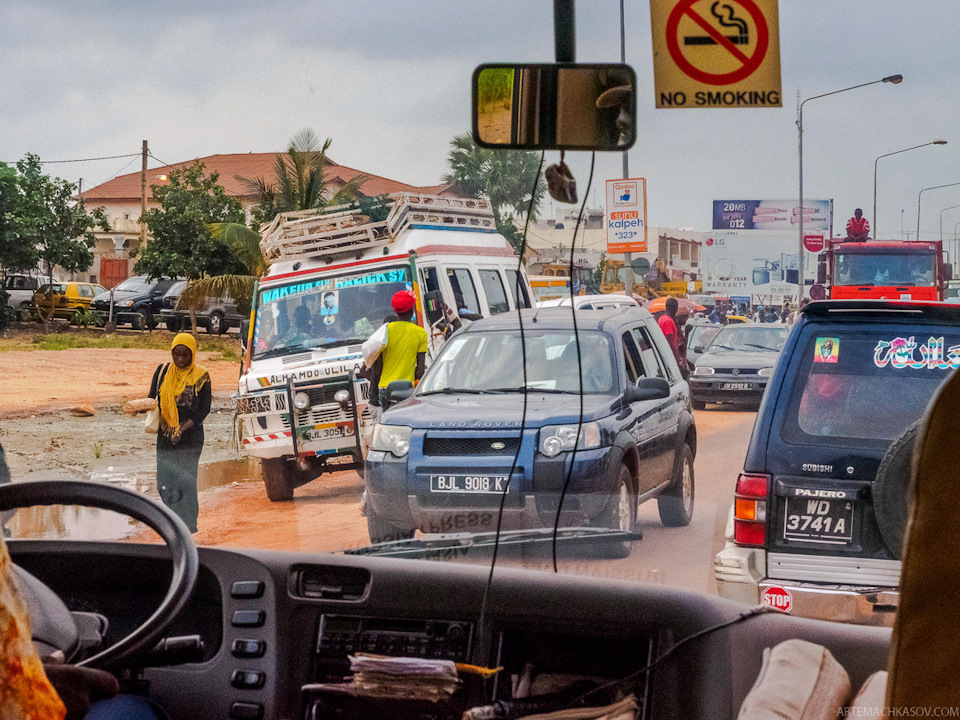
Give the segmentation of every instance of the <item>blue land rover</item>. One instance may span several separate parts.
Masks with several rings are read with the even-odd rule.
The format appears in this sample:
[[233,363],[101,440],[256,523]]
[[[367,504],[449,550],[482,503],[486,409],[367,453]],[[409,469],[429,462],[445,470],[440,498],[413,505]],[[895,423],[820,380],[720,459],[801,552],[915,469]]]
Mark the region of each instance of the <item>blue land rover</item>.
[[[523,336],[517,314],[504,314],[476,322],[450,338],[411,398],[387,410],[374,431],[365,467],[368,529],[372,543],[410,537],[417,528],[424,534],[495,531],[501,500],[504,508],[502,529],[553,528],[560,509],[560,527],[610,528],[633,532],[639,503],[657,497],[662,523],[674,526],[688,525],[693,512],[696,433],[688,389],[664,337],[650,313],[635,306],[601,311],[577,311],[575,331],[570,307],[522,311]],[[630,540],[602,544],[604,554],[621,558],[630,553]]]

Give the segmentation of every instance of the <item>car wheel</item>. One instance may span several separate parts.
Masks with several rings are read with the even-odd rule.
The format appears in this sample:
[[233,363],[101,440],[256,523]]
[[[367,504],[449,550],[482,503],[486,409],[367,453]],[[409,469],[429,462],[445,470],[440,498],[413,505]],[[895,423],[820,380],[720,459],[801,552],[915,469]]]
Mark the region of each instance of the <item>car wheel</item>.
[[[632,478],[629,468],[625,465],[621,465],[615,496],[611,498],[607,508],[601,518],[598,526],[613,529],[618,529],[628,532],[635,532],[636,524],[637,502],[632,487]],[[613,559],[626,558],[630,553],[633,540],[616,541],[600,541],[596,549],[599,556]]]
[[696,400],[692,400],[692,406],[694,410],[705,410],[706,406],[706,402]]
[[224,316],[219,312],[214,311],[209,317],[207,327],[208,333],[218,335],[222,334],[224,330]]
[[261,470],[268,499],[272,502],[288,501],[293,499],[294,489],[296,483],[297,473],[295,466],[286,459],[282,458],[261,458]]
[[890,446],[879,466],[872,490],[874,511],[881,536],[894,557],[900,560],[909,510],[908,498],[913,461],[914,447],[921,423],[918,421],[906,429]]
[[31,311],[31,307],[29,302],[23,302],[19,307],[17,313],[17,320],[22,321],[20,322],[27,321],[30,317]]
[[399,528],[377,514],[368,503],[366,517],[369,537],[372,544],[413,538],[414,530]]
[[684,443],[683,450],[678,471],[678,476],[667,492],[657,498],[659,515],[663,525],[669,527],[679,527],[688,525],[693,516],[695,495],[695,485],[693,453],[689,445]]
[[149,310],[142,308],[136,312],[131,321],[131,327],[136,330],[141,331],[146,330],[149,325],[149,318],[148,320]]
[[168,331],[174,333],[179,332],[180,328],[180,322],[178,318],[174,317],[165,318],[165,326]]

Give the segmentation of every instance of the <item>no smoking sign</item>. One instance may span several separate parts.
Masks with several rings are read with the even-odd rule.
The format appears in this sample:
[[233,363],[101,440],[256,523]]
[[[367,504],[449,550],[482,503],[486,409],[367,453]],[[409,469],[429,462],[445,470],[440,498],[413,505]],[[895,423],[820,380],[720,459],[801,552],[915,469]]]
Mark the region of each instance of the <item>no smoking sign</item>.
[[656,108],[733,108],[782,106],[779,51],[777,0],[651,0]]

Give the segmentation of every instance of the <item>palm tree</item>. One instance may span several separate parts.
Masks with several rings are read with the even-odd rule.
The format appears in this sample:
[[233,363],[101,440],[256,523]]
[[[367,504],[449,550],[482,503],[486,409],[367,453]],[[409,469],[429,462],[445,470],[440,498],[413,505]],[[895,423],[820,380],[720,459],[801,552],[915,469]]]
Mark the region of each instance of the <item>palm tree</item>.
[[[294,135],[286,154],[277,154],[272,183],[263,178],[241,179],[259,198],[251,216],[257,225],[272,221],[278,213],[310,209],[319,209],[357,202],[360,189],[367,179],[362,173],[347,182],[334,192],[330,192],[325,167],[328,163],[326,153],[332,142],[329,137],[321,144],[313,130],[305,129]],[[206,277],[192,282],[181,296],[187,306],[195,307],[209,297],[234,297],[244,313],[249,307],[256,279],[267,272],[268,267],[260,248],[260,233],[240,223],[214,223],[207,226],[211,236],[220,241],[245,267],[247,274]]]
[[469,133],[455,137],[451,142],[451,150],[448,156],[450,171],[443,178],[444,182],[457,184],[465,194],[485,198],[490,202],[497,221],[498,230],[516,246],[519,236],[514,224],[516,216],[524,217],[533,198],[530,220],[536,221],[540,202],[545,195],[546,185],[542,175],[538,177],[539,156],[534,152],[510,150],[495,150],[478,147]]

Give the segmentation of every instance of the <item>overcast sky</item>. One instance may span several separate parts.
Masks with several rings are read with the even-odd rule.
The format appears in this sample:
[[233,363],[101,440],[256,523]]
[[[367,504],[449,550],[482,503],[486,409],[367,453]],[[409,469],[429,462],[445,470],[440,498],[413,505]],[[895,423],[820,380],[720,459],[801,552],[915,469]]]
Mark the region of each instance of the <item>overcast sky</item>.
[[[143,138],[162,161],[175,162],[212,154],[282,150],[297,130],[308,127],[333,140],[330,156],[343,164],[413,184],[437,184],[445,172],[449,139],[469,129],[471,71],[481,61],[553,61],[552,0],[451,0],[388,2],[89,0],[3,0],[0,13],[0,161],[15,161],[28,152],[53,160],[138,153]],[[798,191],[796,100],[901,73],[902,85],[880,84],[807,103],[804,110],[804,196],[835,199],[838,230],[857,205],[872,216],[874,161],[879,155],[942,138],[950,142],[879,160],[878,225],[884,237],[915,229],[920,189],[960,181],[960,42],[956,39],[960,9],[955,0],[779,0],[783,108],[775,109],[655,110],[649,3],[629,0],[626,5],[626,60],[638,71],[639,140],[629,154],[629,174],[649,180],[649,225],[709,230],[713,199],[794,199]],[[584,62],[619,61],[619,3],[615,0],[577,0],[577,60]],[[126,159],[46,166],[48,171],[89,187],[140,166]],[[922,193],[921,237],[939,237],[941,210],[960,203],[960,185]],[[621,177],[620,154],[597,155],[596,198],[602,204],[604,179]],[[567,154],[582,193],[586,189],[589,154]],[[943,213],[944,236],[952,235],[960,214],[960,207]]]

